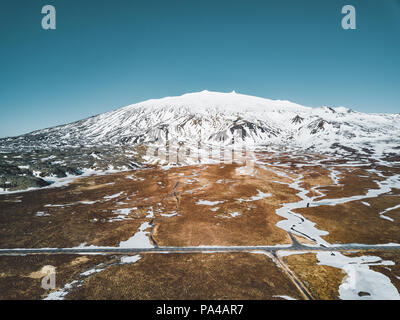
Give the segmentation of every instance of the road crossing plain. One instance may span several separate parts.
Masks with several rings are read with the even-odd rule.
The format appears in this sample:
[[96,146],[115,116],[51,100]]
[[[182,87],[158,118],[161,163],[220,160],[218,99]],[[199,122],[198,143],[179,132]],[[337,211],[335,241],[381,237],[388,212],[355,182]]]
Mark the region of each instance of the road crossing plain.
[[[189,166],[151,167],[138,170],[79,178],[64,186],[0,195],[0,299],[40,299],[48,297],[70,299],[340,299],[339,288],[348,276],[342,269],[322,264],[318,259],[318,252],[338,252],[349,257],[360,254],[377,256],[394,263],[390,267],[371,265],[370,269],[385,275],[396,288],[400,289],[399,249],[400,221],[400,180],[394,180],[400,173],[399,166],[371,161],[358,166],[352,161],[347,162],[308,155],[296,158],[260,153],[253,165],[234,164],[206,164]],[[41,288],[41,268],[46,265],[56,266],[57,288],[49,291]],[[299,205],[285,217],[276,213],[278,209],[294,203]],[[361,297],[368,297],[367,293],[361,292]],[[293,252],[283,256],[279,252]]]

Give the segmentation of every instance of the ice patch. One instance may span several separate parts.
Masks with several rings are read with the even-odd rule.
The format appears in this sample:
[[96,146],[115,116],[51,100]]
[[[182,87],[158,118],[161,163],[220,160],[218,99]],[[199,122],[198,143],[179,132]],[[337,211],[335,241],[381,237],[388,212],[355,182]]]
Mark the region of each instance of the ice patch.
[[196,202],[196,204],[201,205],[213,206],[223,203],[223,201],[210,201],[204,200],[200,200]]
[[134,263],[138,261],[142,258],[140,255],[135,255],[133,256],[125,256],[121,257],[121,264],[129,264]]
[[113,210],[113,213],[123,215],[129,215],[133,210],[137,210],[137,207],[132,207],[134,208],[124,208]]
[[167,217],[172,217],[177,215],[177,213],[175,213],[167,214],[163,213],[159,215],[162,215],[160,216]]
[[96,273],[100,272],[104,270],[104,268],[95,268],[88,270],[82,273],[81,272],[81,276],[85,276],[85,277],[93,274]]
[[261,200],[268,197],[270,197],[273,195],[270,193],[265,193],[259,190],[257,190],[258,194],[254,196],[253,196],[249,199],[238,199],[239,202],[249,202],[254,201]]
[[47,295],[47,297],[42,300],[63,300],[66,295],[68,294],[68,290],[72,289],[73,285],[79,282],[76,280],[67,284],[62,288]]
[[393,222],[394,220],[391,218],[384,215],[385,213],[398,209],[400,209],[400,204],[395,206],[394,207],[388,208],[383,211],[380,213],[379,214],[381,218],[388,220]]
[[[400,296],[396,288],[391,282],[389,278],[378,272],[371,270],[369,266],[381,266],[394,265],[394,262],[382,260],[380,257],[373,256],[347,257],[338,252],[330,253],[332,252],[320,252],[316,254],[320,265],[325,265],[341,269],[346,272],[347,276],[339,287],[339,298],[345,300],[399,300]],[[362,292],[367,293],[367,295],[361,296]]]
[[298,300],[296,299],[286,295],[275,295],[272,297],[277,297],[287,300]]
[[123,193],[124,192],[119,192],[119,193],[108,196],[104,196],[104,199],[109,200],[116,198],[122,195]]
[[120,242],[119,247],[120,248],[153,248],[154,246],[152,245],[148,236],[149,232],[145,231],[146,230],[152,226],[147,222],[143,222],[139,228],[139,232],[138,230],[132,237],[125,241]]
[[34,215],[38,217],[50,216],[50,214],[46,212],[40,211],[39,211]]

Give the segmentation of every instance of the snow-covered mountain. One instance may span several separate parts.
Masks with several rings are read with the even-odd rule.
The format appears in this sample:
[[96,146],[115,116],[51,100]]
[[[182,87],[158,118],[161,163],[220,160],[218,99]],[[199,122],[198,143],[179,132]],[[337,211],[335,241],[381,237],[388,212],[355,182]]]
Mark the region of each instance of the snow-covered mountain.
[[288,101],[272,100],[235,93],[204,92],[185,94],[181,96],[149,100],[69,124],[37,131],[17,137],[0,139],[0,147],[11,149],[16,148],[50,148],[62,146],[129,145],[144,144],[162,144],[166,142],[217,144],[246,143],[246,145],[269,145],[273,144],[289,146],[320,152],[354,152],[365,154],[400,153],[400,114],[369,114],[357,112],[343,107],[332,108],[328,107],[312,108],[299,105]]

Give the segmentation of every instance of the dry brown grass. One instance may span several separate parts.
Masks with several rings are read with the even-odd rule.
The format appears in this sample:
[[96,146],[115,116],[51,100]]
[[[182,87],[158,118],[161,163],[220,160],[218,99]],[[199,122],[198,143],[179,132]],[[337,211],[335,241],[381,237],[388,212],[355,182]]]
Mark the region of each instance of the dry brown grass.
[[66,299],[216,299],[280,299],[276,295],[285,295],[300,299],[301,295],[292,283],[278,267],[266,256],[261,254],[241,253],[214,253],[200,254],[144,254],[142,259],[133,264],[117,265],[109,268],[86,279],[82,286],[73,290]]
[[[288,187],[272,182],[281,179],[273,173],[258,169],[257,174],[241,176],[236,173],[236,165],[212,165],[181,167],[164,170],[157,168],[77,179],[74,183],[62,188],[46,189],[12,195],[0,196],[0,247],[5,248],[54,247],[72,247],[82,244],[104,246],[115,246],[132,236],[143,222],[150,220],[146,217],[152,209],[155,219],[154,238],[162,245],[210,245],[214,244],[229,245],[290,243],[287,233],[274,225],[281,219],[275,213],[281,202],[289,202],[297,199]],[[108,222],[118,215],[113,211],[123,208],[137,208],[122,221]],[[212,207],[195,204],[198,200],[224,201],[216,212],[210,211]],[[258,190],[272,194],[272,197],[252,202],[240,202],[239,199],[248,199],[257,194]],[[160,214],[170,214],[175,212],[179,215],[175,217],[167,218]],[[39,211],[50,215],[40,217],[34,216]],[[233,218],[229,215],[234,212],[239,212],[240,216]],[[121,193],[111,200],[104,197]],[[6,202],[20,197],[21,202]]]
[[[290,243],[289,235],[275,224],[282,219],[274,211],[284,203],[297,202],[296,191],[278,182],[288,183],[293,180],[258,167],[241,175],[237,164],[210,165],[178,167],[167,170],[153,167],[141,170],[78,179],[68,186],[9,195],[0,195],[0,248],[59,247],[73,247],[85,242],[89,245],[115,246],[131,237],[143,222],[153,220],[152,236],[160,246],[237,245],[273,245]],[[101,262],[114,265],[85,279],[82,287],[73,289],[67,298],[76,299],[273,299],[275,295],[286,295],[301,299],[300,294],[286,274],[265,255],[245,253],[200,253],[196,254],[143,254],[143,258],[134,264],[119,265],[120,255],[92,256],[52,255],[0,256],[0,299],[40,299],[47,293],[40,287],[41,268],[45,265],[57,266],[57,285],[61,287],[78,278],[80,274]],[[395,221],[380,219],[379,212],[399,204],[400,189],[393,189],[391,194],[365,200],[370,206],[355,201],[340,205],[303,208],[296,211],[316,224],[316,228],[330,232],[324,239],[331,243],[400,243],[400,208],[384,214]],[[378,187],[374,181],[383,179],[361,168],[349,167],[336,167],[340,174],[340,186],[333,186],[328,171],[321,166],[295,167],[296,162],[307,164],[309,157],[301,160],[291,159],[289,154],[271,160],[270,167],[293,178],[304,175],[302,186],[309,190],[309,196],[317,196],[312,187],[327,194],[324,198],[337,198],[365,194],[368,189]],[[337,299],[339,286],[345,274],[339,269],[318,265],[315,254],[291,255],[282,259],[316,299]],[[376,255],[395,262],[397,266],[384,267],[376,266],[370,267],[389,276],[395,286],[400,289],[399,253],[394,252],[369,252],[365,255]],[[109,222],[117,216],[115,209],[134,208],[126,220]],[[380,171],[386,175],[400,173],[400,169],[381,167]],[[262,199],[250,201],[259,191],[272,194]],[[211,206],[199,204],[200,200],[220,203]],[[46,212],[49,216],[36,217],[36,212]],[[111,200],[103,197],[120,194]],[[278,163],[288,163],[289,167],[281,167]],[[310,243],[300,237],[296,237],[300,242]],[[97,201],[91,204],[84,204],[83,201]],[[152,210],[154,217],[147,217]],[[176,213],[173,217],[163,216]]]
[[329,185],[322,188],[321,189],[325,196],[319,198],[316,200],[329,199],[333,199],[367,194],[368,190],[372,189],[376,189],[379,187],[375,181],[380,181],[384,180],[375,173],[372,173],[365,170],[365,168],[349,167],[343,167],[341,168],[336,168],[339,172],[339,185]]
[[338,289],[346,274],[340,269],[328,266],[318,265],[318,261],[315,253],[308,253],[304,254],[295,254],[281,258],[309,290],[313,298],[319,300],[335,300],[339,299],[339,294]]
[[398,222],[400,221],[400,210],[394,210],[384,215],[392,217],[396,221],[392,222],[379,217],[379,213],[385,208],[393,207],[399,200],[390,196],[381,196],[372,200],[366,200],[373,205],[369,207],[359,201],[355,201],[335,206],[324,206],[304,208],[295,210],[308,219],[316,223],[316,228],[330,232],[323,238],[330,243],[358,243],[371,244],[400,243],[400,226]]
[[[174,217],[156,221],[156,227],[154,235],[159,245],[168,246],[226,245],[272,245],[280,243],[291,243],[287,233],[276,226],[276,223],[282,219],[275,214],[275,210],[280,207],[280,202],[289,202],[298,200],[289,187],[274,182],[280,177],[259,168],[253,176],[237,174],[238,165],[226,165],[224,166],[209,166],[204,170],[197,171],[196,180],[187,178],[190,182],[185,183],[185,179],[181,179],[177,191],[176,211],[178,215]],[[260,200],[247,202],[250,198],[258,194],[258,190],[273,195]],[[199,204],[200,200],[219,203],[212,206]],[[184,177],[191,177],[191,171],[186,171]],[[241,214],[235,218],[229,215],[235,212]]]
[[0,300],[44,299],[50,291],[42,289],[41,280],[43,276],[42,271],[43,266],[50,265],[56,267],[56,283],[57,289],[64,287],[65,284],[79,278],[79,274],[89,269],[102,262],[110,261],[115,258],[111,256],[90,255],[92,256],[61,255],[48,255],[44,254],[40,255],[12,256],[0,256]]

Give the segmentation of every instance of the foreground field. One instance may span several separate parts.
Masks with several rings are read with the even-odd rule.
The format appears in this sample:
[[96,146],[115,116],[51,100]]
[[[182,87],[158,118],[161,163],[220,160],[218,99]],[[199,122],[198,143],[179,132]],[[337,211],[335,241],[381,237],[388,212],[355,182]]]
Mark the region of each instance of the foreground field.
[[[79,178],[66,186],[0,195],[0,299],[293,299],[398,299],[400,268],[400,181],[400,168],[393,163],[342,161],[309,155],[293,158],[285,154],[278,156],[259,152],[254,159],[245,163],[196,165],[180,167],[150,167],[138,170]],[[46,265],[55,266],[57,288],[44,291],[40,280],[46,275],[42,269]],[[31,253],[26,249],[38,249]]]
[[[239,253],[213,253],[208,254],[144,254],[131,256],[125,255],[92,256],[50,255],[41,255],[20,257],[0,257],[0,264],[6,273],[0,278],[0,282],[7,291],[7,295],[2,289],[2,298],[44,298],[49,297],[40,286],[40,275],[41,265],[48,264],[56,266],[59,271],[57,281],[71,284],[69,292],[65,299],[219,299],[223,298],[242,299],[282,299],[282,296],[302,298],[295,286],[274,263],[271,258],[263,254]],[[56,297],[61,298],[66,292],[61,289],[50,297]],[[30,283],[30,290],[26,292],[21,292],[21,287],[26,286],[26,282]],[[7,287],[11,279],[16,285]]]

